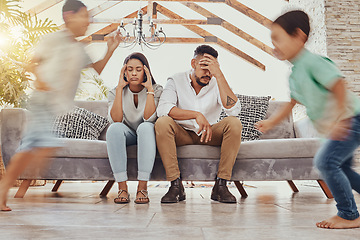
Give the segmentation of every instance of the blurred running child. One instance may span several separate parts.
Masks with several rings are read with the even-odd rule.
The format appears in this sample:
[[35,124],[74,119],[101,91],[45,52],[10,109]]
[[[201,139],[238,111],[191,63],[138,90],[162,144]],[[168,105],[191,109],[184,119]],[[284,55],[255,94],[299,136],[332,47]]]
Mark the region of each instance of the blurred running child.
[[118,47],[120,40],[119,35],[109,38],[107,45],[108,47],[105,57],[96,63],[92,63],[85,51],[83,44],[77,41],[76,38],[84,35],[89,25],[89,15],[86,7],[81,1],[75,0],[67,0],[64,5],[62,11],[65,24],[65,29],[46,36],[40,43],[36,50],[30,69],[36,76],[35,89],[29,101],[30,119],[26,132],[16,153],[12,158],[0,183],[0,211],[12,211],[6,204],[8,191],[15,181],[26,168],[28,166],[39,168],[43,165],[44,160],[54,155],[57,148],[61,147],[59,140],[52,135],[52,126],[54,118],[57,114],[66,112],[73,106],[73,102],[80,78],[81,70],[86,67],[92,67],[100,74],[116,48]]
[[257,127],[260,131],[265,132],[271,129],[289,114],[296,103],[300,103],[306,107],[307,114],[317,130],[325,138],[324,142],[314,158],[314,164],[319,170],[323,178],[329,187],[337,203],[338,214],[315,225],[321,228],[355,228],[360,227],[360,220],[352,189],[360,193],[360,175],[351,168],[355,149],[360,145],[360,101],[353,93],[347,90],[343,76],[334,63],[329,59],[312,53],[305,49],[304,45],[308,39],[310,28],[309,19],[306,13],[299,11],[291,11],[277,18],[272,25],[271,32],[272,41],[275,47],[274,53],[278,59],[290,61],[293,66],[289,81],[291,93],[291,101],[274,117],[257,123]]

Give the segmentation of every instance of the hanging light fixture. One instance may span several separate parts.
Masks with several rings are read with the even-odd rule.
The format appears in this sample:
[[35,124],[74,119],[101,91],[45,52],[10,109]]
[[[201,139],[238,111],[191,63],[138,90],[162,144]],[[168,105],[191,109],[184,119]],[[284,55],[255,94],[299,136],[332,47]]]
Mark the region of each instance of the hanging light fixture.
[[133,26],[133,37],[125,28],[123,20],[117,30],[122,37],[122,41],[119,46],[125,48],[129,47],[132,48],[139,44],[143,50],[143,45],[151,49],[156,49],[160,47],[166,40],[166,36],[161,26],[159,30],[157,30],[152,20],[150,20],[149,28],[149,32],[151,33],[150,37],[146,37],[145,33],[143,31],[143,11],[139,9],[137,16],[132,24]]

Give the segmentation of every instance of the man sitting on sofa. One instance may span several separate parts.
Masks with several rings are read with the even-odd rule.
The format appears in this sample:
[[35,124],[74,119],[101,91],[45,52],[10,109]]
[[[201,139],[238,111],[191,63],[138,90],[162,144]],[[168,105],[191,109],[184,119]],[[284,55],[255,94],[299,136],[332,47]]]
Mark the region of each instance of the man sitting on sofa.
[[[160,99],[157,111],[159,118],[155,124],[155,128],[157,145],[166,172],[167,178],[171,183],[169,190],[161,199],[161,203],[175,203],[179,201],[185,200],[185,192],[181,180],[177,157],[176,146],[191,145],[204,145],[221,146],[221,154],[217,176],[215,184],[212,190],[211,199],[217,201],[227,203],[236,203],[236,198],[231,194],[226,185],[226,181],[230,180],[234,163],[241,143],[241,134],[242,126],[240,120],[235,117],[240,111],[240,104],[237,98],[230,88],[220,68],[217,60],[218,54],[216,50],[207,45],[200,45],[194,52],[194,56],[191,62],[192,69],[186,72],[179,73],[168,79],[167,83]],[[226,117],[222,121],[218,122],[219,116],[223,106],[230,117]]]

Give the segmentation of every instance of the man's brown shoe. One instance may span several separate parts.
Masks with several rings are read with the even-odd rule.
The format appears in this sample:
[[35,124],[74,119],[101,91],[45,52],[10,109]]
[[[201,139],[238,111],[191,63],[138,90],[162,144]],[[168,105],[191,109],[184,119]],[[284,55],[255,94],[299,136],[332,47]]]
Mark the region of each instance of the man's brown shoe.
[[228,189],[227,185],[226,184],[227,181],[224,179],[217,179],[214,186],[212,190],[211,199],[215,201],[218,201],[224,203],[236,203],[237,201],[235,197],[231,193]]
[[180,201],[182,201],[186,199],[185,191],[181,180],[179,178],[171,182],[171,185],[167,193],[162,197],[161,202],[162,203],[176,203]]

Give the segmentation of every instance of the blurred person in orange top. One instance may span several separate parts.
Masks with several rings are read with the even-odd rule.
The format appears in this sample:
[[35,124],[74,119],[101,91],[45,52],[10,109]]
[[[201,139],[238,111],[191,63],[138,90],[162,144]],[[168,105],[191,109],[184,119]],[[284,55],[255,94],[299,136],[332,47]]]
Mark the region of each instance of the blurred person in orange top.
[[44,165],[45,160],[53,156],[58,148],[62,146],[61,142],[52,133],[52,126],[54,118],[59,114],[64,113],[71,109],[77,88],[79,83],[81,70],[86,67],[92,67],[100,74],[120,42],[120,37],[118,34],[110,38],[107,43],[107,51],[103,59],[93,64],[85,51],[84,45],[76,40],[76,38],[84,35],[89,25],[89,16],[87,8],[81,1],[75,0],[67,0],[63,6],[62,11],[65,27],[63,30],[47,35],[40,42],[36,50],[31,64],[28,69],[36,75],[35,88],[29,101],[30,120],[17,152],[12,158],[0,183],[0,211],[12,211],[6,204],[8,191],[15,181],[28,166],[39,168]]

